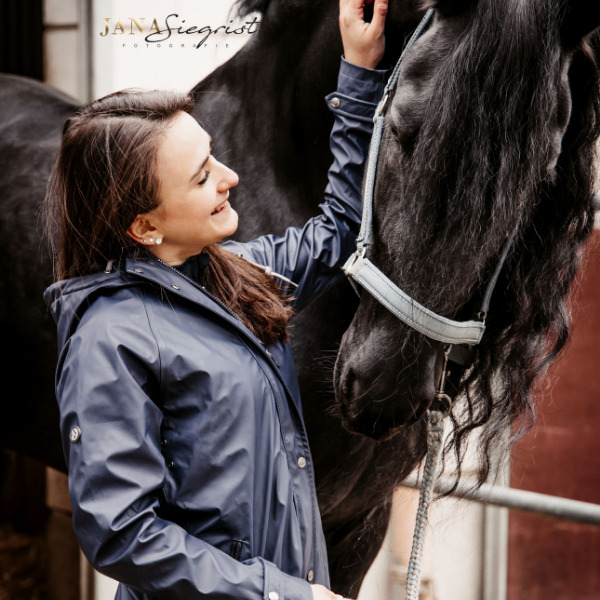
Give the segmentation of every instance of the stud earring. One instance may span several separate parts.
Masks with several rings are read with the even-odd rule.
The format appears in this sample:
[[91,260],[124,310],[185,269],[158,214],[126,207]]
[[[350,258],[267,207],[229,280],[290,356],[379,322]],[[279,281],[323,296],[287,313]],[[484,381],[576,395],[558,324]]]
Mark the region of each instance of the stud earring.
[[150,239],[148,240],[150,244],[153,244],[154,242],[154,238],[150,237],[152,238],[148,238]]
[[157,237],[155,241],[155,244],[158,245],[162,244],[163,239],[161,237]]
[[144,239],[143,242],[144,244],[148,244],[148,240],[146,239]]

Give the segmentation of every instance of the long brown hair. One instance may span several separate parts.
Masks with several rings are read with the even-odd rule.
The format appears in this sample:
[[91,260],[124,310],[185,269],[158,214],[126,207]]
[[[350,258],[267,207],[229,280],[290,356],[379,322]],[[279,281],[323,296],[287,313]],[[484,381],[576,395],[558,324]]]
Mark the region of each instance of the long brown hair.
[[[103,270],[108,261],[144,251],[126,232],[136,216],[152,211],[160,204],[158,179],[156,173],[157,150],[163,133],[179,112],[192,113],[194,102],[188,94],[166,91],[129,89],[113,93],[83,106],[65,122],[60,150],[50,177],[45,203],[50,227],[57,242],[55,250],[55,280],[81,276]],[[270,343],[278,339],[287,340],[287,326],[292,313],[288,300],[269,275],[248,262],[216,245],[205,248],[211,259],[207,270],[205,283],[210,292],[230,308],[263,343]]]

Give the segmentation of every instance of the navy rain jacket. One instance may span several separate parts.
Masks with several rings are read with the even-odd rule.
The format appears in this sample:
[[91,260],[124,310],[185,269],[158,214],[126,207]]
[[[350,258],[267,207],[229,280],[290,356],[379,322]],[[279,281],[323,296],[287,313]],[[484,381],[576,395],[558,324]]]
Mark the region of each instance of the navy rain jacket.
[[[200,285],[150,256],[127,261],[105,272],[59,282],[46,290],[45,297],[57,322],[60,354],[55,381],[63,445],[67,463],[75,533],[86,557],[101,572],[120,581],[117,599],[161,599],[312,600],[309,582],[329,585],[326,550],[315,490],[315,478],[303,419],[297,378],[289,345],[277,342],[267,347]],[[282,237],[268,235],[247,243],[227,242],[225,247],[298,283],[294,304],[297,311],[343,276],[340,267],[353,250],[361,214],[361,185],[376,103],[381,97],[386,72],[363,69],[342,61],[337,91],[326,98],[336,117],[330,141],[334,160],[320,213],[301,228],[289,228]]]

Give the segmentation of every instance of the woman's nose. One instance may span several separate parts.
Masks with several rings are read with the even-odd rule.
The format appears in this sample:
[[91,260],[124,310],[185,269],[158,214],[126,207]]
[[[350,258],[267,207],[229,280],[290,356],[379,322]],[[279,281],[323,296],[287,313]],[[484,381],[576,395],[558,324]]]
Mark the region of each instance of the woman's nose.
[[237,186],[239,182],[239,177],[236,172],[231,169],[222,163],[218,163],[222,171],[220,177],[219,187],[219,191],[226,191],[231,188]]

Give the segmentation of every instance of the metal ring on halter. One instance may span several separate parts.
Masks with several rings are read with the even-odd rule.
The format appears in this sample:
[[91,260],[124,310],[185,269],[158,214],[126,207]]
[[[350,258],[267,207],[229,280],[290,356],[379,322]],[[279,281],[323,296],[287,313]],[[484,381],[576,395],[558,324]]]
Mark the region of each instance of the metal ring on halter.
[[450,396],[446,393],[436,392],[434,399],[430,407],[430,410],[434,410],[440,412],[444,418],[451,413],[452,407],[453,402]]

